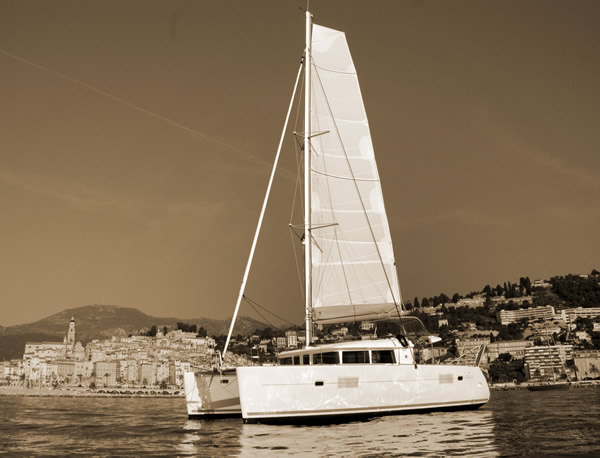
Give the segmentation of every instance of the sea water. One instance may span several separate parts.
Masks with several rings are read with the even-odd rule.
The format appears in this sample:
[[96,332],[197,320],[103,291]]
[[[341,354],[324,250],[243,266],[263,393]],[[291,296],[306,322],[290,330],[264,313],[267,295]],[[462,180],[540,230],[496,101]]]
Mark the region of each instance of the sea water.
[[389,416],[342,424],[321,426],[286,426],[243,424],[241,419],[213,420],[187,420],[184,398],[80,398],[7,396],[0,397],[0,453],[23,455],[39,454],[48,455],[71,454],[116,455],[272,456],[293,455],[330,456],[426,456],[593,455],[600,453],[600,386],[562,391],[533,392],[522,390],[493,392],[489,403],[476,411],[446,412]]

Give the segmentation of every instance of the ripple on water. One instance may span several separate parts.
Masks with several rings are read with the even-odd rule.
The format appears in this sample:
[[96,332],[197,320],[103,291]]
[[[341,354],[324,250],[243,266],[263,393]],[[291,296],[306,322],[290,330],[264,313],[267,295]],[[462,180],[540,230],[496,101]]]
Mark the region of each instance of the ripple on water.
[[0,397],[0,452],[18,455],[42,454],[51,455],[63,454],[122,455],[253,456],[259,453],[268,456],[295,455],[346,456],[350,455],[389,456],[491,456],[541,454],[594,454],[600,447],[600,388],[592,388],[554,394],[541,392],[493,392],[491,402],[478,411],[381,417],[366,421],[335,425],[307,426],[244,425],[239,419],[212,421],[190,421],[185,416],[185,400],[178,398],[118,398],[48,398]]

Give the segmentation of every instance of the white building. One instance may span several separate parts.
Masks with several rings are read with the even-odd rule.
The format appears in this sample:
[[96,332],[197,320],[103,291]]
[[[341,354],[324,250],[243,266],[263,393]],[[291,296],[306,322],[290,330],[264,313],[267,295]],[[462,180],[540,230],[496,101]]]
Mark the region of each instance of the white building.
[[98,361],[94,363],[94,373],[96,386],[108,387],[117,385],[118,363],[117,361]]
[[375,325],[373,322],[369,321],[362,321],[360,325],[360,330],[363,331],[373,331],[375,327]]
[[552,320],[555,315],[554,307],[550,305],[545,306],[541,306],[530,308],[511,310],[500,310],[496,315],[499,322],[503,325],[507,325],[523,319],[534,320],[532,319]]
[[533,345],[532,341],[522,340],[514,340],[509,341],[498,341],[487,344],[486,350],[488,362],[492,362],[498,358],[500,354],[508,353],[516,359],[522,359],[525,353],[525,349]]
[[561,319],[568,323],[574,323],[577,318],[582,318],[593,319],[600,316],[600,307],[592,307],[586,308],[579,307],[575,308],[570,308],[561,310],[560,313]]

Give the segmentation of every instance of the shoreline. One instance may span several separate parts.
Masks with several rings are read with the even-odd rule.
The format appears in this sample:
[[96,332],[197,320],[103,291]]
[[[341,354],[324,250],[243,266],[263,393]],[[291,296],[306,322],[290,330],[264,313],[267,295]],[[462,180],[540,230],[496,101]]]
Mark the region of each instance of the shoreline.
[[[496,391],[519,390],[527,390],[529,385],[530,384],[526,382],[520,383],[522,384],[509,383],[489,384],[490,391]],[[581,381],[576,381],[570,382],[572,388],[586,388],[591,387],[600,386],[600,380],[585,380]],[[562,382],[548,382],[547,385],[557,385]]]
[[[183,390],[170,390],[131,388],[102,388],[94,390],[87,388],[82,388],[76,387],[59,389],[45,388],[31,388],[8,386],[0,386],[0,396],[59,397],[105,397],[128,398],[183,398],[184,394]],[[528,383],[525,382],[521,384],[510,383],[498,384],[489,384],[490,391],[528,390]],[[600,380],[587,380],[571,382],[571,388],[584,388],[600,386]]]
[[42,388],[30,388],[9,386],[0,386],[0,396],[19,396],[42,397],[106,397],[129,398],[183,398],[184,394],[183,390],[165,390],[155,389],[157,390],[130,388],[102,388],[94,390],[87,388],[66,388],[62,389]]

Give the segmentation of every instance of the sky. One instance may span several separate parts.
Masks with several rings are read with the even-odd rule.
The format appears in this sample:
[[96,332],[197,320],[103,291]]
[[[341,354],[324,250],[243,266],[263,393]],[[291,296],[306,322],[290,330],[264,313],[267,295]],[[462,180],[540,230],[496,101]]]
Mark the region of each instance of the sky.
[[[232,314],[304,46],[304,15],[301,0],[244,1],[222,0],[0,1],[0,326],[31,322],[69,308],[93,303],[135,307],[154,316],[229,318]],[[314,0],[309,4],[316,23],[346,32],[364,98],[385,198],[403,298],[462,293],[526,276],[535,279],[570,273],[587,273],[600,266],[600,3],[596,1],[470,1],[458,0],[354,1]],[[292,135],[288,135],[246,292],[248,296],[283,319],[302,324],[304,305],[288,226],[297,173]],[[243,305],[240,314],[262,319],[249,306]],[[275,325],[282,321],[265,315]]]

